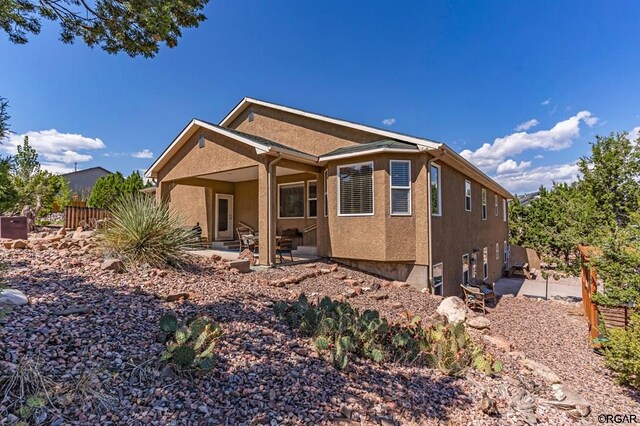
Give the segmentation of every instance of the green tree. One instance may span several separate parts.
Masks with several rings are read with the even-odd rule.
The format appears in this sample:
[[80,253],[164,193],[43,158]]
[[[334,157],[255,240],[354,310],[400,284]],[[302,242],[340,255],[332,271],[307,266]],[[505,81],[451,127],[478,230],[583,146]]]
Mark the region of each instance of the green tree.
[[125,180],[123,186],[123,193],[133,193],[139,191],[145,187],[142,177],[138,171],[133,171]]
[[9,135],[9,121],[10,117],[8,114],[8,101],[4,98],[0,96],[0,143],[2,143],[2,140]]
[[109,175],[100,177],[96,182],[93,188],[87,203],[92,207],[103,208],[110,208],[114,203],[122,194],[122,190],[124,183],[124,178],[120,171]]
[[10,173],[11,164],[9,159],[0,159],[0,213],[13,209],[18,199],[18,194],[14,186]]
[[54,198],[54,202],[60,209],[70,204],[72,199],[72,192],[69,181],[69,180],[60,176],[60,188],[58,192]]
[[640,207],[640,144],[629,140],[627,133],[612,133],[607,137],[597,136],[596,142],[592,144],[592,151],[591,156],[581,158],[578,163],[582,177],[580,181],[581,188],[593,198],[601,214],[601,218],[612,231],[614,227],[625,227],[629,222],[631,213],[637,211]]
[[171,48],[176,46],[184,28],[196,27],[206,19],[203,10],[209,0],[96,0],[89,2],[82,0],[5,0],[0,3],[0,28],[7,33],[10,41],[17,44],[28,43],[28,34],[38,34],[41,29],[41,19],[60,22],[60,39],[65,43],[74,43],[77,37],[91,47],[98,46],[112,54],[124,52],[132,56],[155,57],[162,43]]

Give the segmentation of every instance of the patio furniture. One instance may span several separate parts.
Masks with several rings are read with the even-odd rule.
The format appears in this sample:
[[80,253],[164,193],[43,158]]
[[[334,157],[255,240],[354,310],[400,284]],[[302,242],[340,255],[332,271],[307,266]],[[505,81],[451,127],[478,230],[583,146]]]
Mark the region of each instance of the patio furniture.
[[538,271],[534,268],[530,269],[529,263],[517,263],[511,266],[509,273],[509,277],[513,277],[514,274],[526,277],[528,279],[533,279]]
[[290,238],[282,237],[276,237],[276,256],[279,256],[280,260],[280,264],[284,262],[283,254],[288,254],[293,262],[293,257],[292,253],[293,247],[293,243]]
[[488,294],[483,292],[481,288],[469,285],[461,285],[464,295],[465,304],[468,308],[473,309],[482,309],[483,315],[487,314],[486,313],[486,302],[491,299],[495,302],[495,293],[493,293],[493,298],[489,297],[488,298]]
[[497,301],[497,296],[495,290],[495,283],[489,282],[476,278],[471,278],[469,284],[470,286],[475,287],[480,289],[481,293],[483,293],[485,301],[492,301],[495,308]]
[[236,227],[236,233],[240,242],[240,247],[239,251],[241,252],[245,249],[250,249],[252,252],[257,246],[257,239],[254,241],[255,245],[253,248],[249,248],[248,240],[243,237],[248,236],[253,236],[253,230],[249,227]]

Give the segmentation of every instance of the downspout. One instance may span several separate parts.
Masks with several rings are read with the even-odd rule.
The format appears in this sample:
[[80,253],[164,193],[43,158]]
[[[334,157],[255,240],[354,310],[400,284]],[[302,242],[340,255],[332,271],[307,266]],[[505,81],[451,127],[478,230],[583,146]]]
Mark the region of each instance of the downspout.
[[272,236],[274,232],[272,228],[272,195],[271,174],[273,170],[273,166],[277,164],[282,158],[281,153],[278,153],[278,157],[269,163],[267,168],[268,192],[267,196],[268,206],[268,234],[267,238],[268,250],[267,248],[269,258],[267,260],[267,264],[271,267],[271,260],[270,262],[271,252],[271,248]]
[[427,162],[428,184],[428,245],[428,284],[430,293],[433,292],[433,265],[432,246],[433,248],[432,239],[432,209],[431,202],[432,204],[431,189],[431,164],[432,162],[441,158],[445,155],[446,151],[440,148],[439,147],[437,155],[436,154],[431,158]]

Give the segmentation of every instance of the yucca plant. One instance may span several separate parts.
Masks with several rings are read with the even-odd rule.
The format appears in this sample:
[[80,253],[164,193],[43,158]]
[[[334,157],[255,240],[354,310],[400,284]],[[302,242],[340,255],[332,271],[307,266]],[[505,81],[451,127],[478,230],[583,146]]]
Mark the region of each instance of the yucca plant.
[[122,197],[116,201],[111,211],[111,218],[108,222],[102,234],[101,242],[108,254],[115,256],[132,265],[147,264],[153,267],[179,267],[184,259],[184,249],[194,242],[195,236],[192,230],[183,227],[183,220],[177,215],[169,210],[168,204],[156,203],[154,198],[138,193],[134,193]]

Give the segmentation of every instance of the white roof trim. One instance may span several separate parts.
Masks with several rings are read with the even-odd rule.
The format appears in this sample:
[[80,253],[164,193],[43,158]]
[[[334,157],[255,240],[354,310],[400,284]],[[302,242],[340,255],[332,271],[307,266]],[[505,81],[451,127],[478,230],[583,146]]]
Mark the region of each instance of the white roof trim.
[[186,138],[191,136],[198,127],[226,136],[255,148],[257,155],[266,154],[273,151],[283,153],[290,157],[307,162],[317,164],[317,157],[312,155],[302,153],[280,147],[267,145],[259,143],[230,131],[212,125],[197,119],[193,119],[161,155],[149,168],[143,175],[148,178],[156,177],[157,170],[165,165],[168,160],[184,143]]
[[324,156],[319,157],[320,162],[342,159],[349,158],[357,157],[371,154],[382,153],[395,153],[416,154],[422,152],[418,150],[407,149],[393,148],[380,147],[380,148],[371,149],[371,150],[362,151],[340,154]]
[[415,137],[372,127],[343,120],[312,113],[289,107],[245,97],[229,114],[223,118],[219,125],[223,127],[228,127],[234,119],[242,113],[243,110],[251,104],[259,105],[318,120],[347,127],[390,138],[413,143],[420,146],[433,149],[438,148],[441,144],[427,139]]

